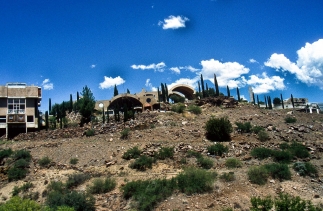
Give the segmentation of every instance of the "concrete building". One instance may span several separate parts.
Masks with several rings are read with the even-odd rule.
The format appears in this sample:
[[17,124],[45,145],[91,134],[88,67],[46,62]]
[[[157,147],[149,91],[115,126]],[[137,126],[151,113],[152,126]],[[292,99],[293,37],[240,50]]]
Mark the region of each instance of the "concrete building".
[[41,87],[35,86],[28,86],[24,83],[8,83],[4,86],[0,86],[0,136],[5,135],[7,139],[12,137],[19,133],[24,133],[36,130],[39,126],[38,120],[39,114],[38,106],[40,106],[42,94],[41,91]]

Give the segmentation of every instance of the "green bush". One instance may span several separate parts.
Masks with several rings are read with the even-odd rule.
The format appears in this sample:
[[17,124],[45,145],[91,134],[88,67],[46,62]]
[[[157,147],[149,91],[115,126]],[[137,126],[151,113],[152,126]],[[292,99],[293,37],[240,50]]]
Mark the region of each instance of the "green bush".
[[228,152],[228,147],[227,147],[220,143],[216,143],[216,144],[208,146],[207,149],[208,153],[210,153],[210,155],[222,156],[223,154]]
[[260,126],[255,126],[253,127],[252,127],[251,131],[256,134],[257,134],[261,131],[264,131],[264,128]]
[[141,151],[136,145],[135,147],[128,149],[122,156],[122,158],[127,160],[134,159],[139,157],[141,153]]
[[213,141],[227,141],[231,140],[230,134],[232,131],[232,126],[230,122],[227,118],[216,118],[212,117],[207,121],[205,126],[207,138]]
[[36,202],[32,200],[26,199],[21,199],[20,197],[16,196],[13,197],[5,203],[1,205],[0,206],[0,211],[35,211],[39,211],[41,210],[41,206]]
[[167,158],[173,158],[174,154],[174,148],[172,147],[162,147],[159,151],[156,157],[159,159],[163,160]]
[[272,197],[266,196],[268,197],[261,199],[263,198],[257,197],[251,197],[251,205],[252,203],[251,211],[268,211],[272,210],[272,209],[274,205],[274,201],[270,198]]
[[265,130],[260,130],[258,133],[258,139],[262,142],[269,140],[270,138],[268,134]]
[[275,151],[277,150],[273,151],[273,157],[276,162],[285,163],[290,163],[293,157],[291,153],[290,152],[285,150],[279,151]]
[[24,159],[18,159],[20,160],[16,160],[14,164],[14,168],[19,168],[23,169],[29,167],[29,162],[28,162]]
[[214,163],[213,160],[212,160],[208,158],[200,157],[198,159],[197,157],[197,162],[201,167],[205,169],[209,169],[213,167]]
[[242,165],[241,161],[235,158],[228,158],[225,163],[226,167],[229,168],[238,168],[242,166]]
[[24,193],[28,191],[28,190],[34,186],[32,183],[28,182],[24,184],[20,187],[16,186],[15,185],[12,193],[12,196],[17,196],[20,192],[24,192]]
[[48,184],[47,189],[47,191],[51,192],[56,191],[54,192],[64,193],[66,189],[65,188],[65,184],[60,181],[52,181]]
[[95,134],[95,130],[93,129],[90,129],[86,130],[85,135],[88,137],[96,135]]
[[72,174],[68,176],[68,178],[66,182],[66,187],[69,188],[75,187],[83,183],[90,178],[90,175],[82,173],[75,173],[77,174]]
[[31,159],[31,155],[30,152],[23,149],[21,150],[15,151],[13,157],[15,160],[23,159],[27,161],[28,163]]
[[13,152],[11,148],[7,149],[4,149],[0,151],[0,162],[5,158],[11,156],[11,155]]
[[26,169],[19,168],[15,167],[13,167],[9,169],[7,173],[8,177],[9,182],[10,181],[14,181],[19,180],[25,178],[28,172]]
[[275,163],[271,163],[273,164],[267,164],[263,166],[267,169],[267,170],[271,177],[276,179],[276,178],[280,180],[280,181],[285,180],[290,180],[291,178],[291,173],[287,164]]
[[266,184],[269,174],[268,175],[268,170],[263,166],[258,167],[254,166],[254,167],[249,168],[248,173],[247,172],[250,182],[255,184],[262,185]]
[[196,193],[202,193],[207,192],[213,190],[212,185],[216,177],[216,174],[205,170],[193,168],[187,168],[181,173],[176,177],[179,190],[184,193],[190,195]]
[[289,151],[292,155],[293,156],[300,158],[306,158],[310,156],[310,154],[305,146],[301,144],[296,142],[292,142],[290,145],[286,143],[281,144],[280,147],[281,149]]
[[202,113],[202,109],[198,106],[194,105],[190,105],[188,108],[188,112],[189,111],[192,113],[197,114],[197,115]]
[[236,124],[238,128],[237,127],[238,131],[239,131],[243,133],[250,133],[252,128],[252,126],[250,122],[244,122],[246,123],[239,122],[234,123]]
[[220,175],[220,179],[225,181],[228,182],[236,180],[235,179],[235,177],[234,172],[229,172],[227,173],[225,172]]
[[130,129],[128,128],[126,128],[120,132],[121,137],[119,138],[123,139],[127,139],[129,137]]
[[176,104],[171,107],[171,111],[178,113],[184,113],[185,108],[186,108],[184,104],[182,103],[178,103]]
[[298,172],[300,176],[306,176],[317,177],[317,172],[318,174],[317,168],[312,164],[308,162],[297,162],[293,165],[293,169],[297,172]]
[[46,156],[46,157],[41,158],[38,162],[38,164],[42,167],[48,166],[51,162],[50,158]]
[[135,169],[142,171],[144,171],[148,168],[152,168],[152,165],[155,161],[155,159],[147,156],[146,155],[142,155],[138,158],[135,161],[129,165],[130,168]]
[[192,150],[188,150],[186,154],[187,157],[193,157],[198,158],[202,157],[202,154],[199,152],[194,151]]
[[70,164],[75,165],[78,163],[78,158],[71,158],[70,160]]
[[250,152],[251,156],[255,157],[259,159],[264,159],[272,156],[273,152],[273,150],[267,148],[259,147],[261,148],[256,148],[252,149],[251,154]]
[[104,180],[98,178],[93,181],[93,185],[89,187],[89,192],[93,194],[97,194],[106,193],[112,191],[116,186],[116,181],[113,179],[109,177]]
[[285,123],[294,123],[298,120],[294,117],[289,116],[285,118]]

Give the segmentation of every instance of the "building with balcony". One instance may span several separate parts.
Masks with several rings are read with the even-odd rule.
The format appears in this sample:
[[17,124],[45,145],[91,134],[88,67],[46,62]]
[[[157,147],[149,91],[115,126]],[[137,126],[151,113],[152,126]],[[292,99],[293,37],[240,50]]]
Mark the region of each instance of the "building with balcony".
[[42,94],[41,91],[41,87],[35,86],[28,86],[24,83],[8,83],[4,86],[0,86],[0,137],[5,135],[6,138],[10,138],[20,133],[25,133],[29,132],[34,131],[40,127],[38,122],[39,118],[39,112],[38,107],[40,106]]

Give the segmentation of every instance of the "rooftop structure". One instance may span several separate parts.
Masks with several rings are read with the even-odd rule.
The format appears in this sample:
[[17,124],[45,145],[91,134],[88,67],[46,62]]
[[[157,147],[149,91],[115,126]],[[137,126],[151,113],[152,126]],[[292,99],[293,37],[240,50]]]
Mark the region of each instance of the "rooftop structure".
[[19,133],[25,133],[29,131],[35,131],[39,126],[38,119],[39,113],[38,108],[41,102],[41,87],[36,86],[32,85],[28,87],[26,83],[8,83],[4,86],[0,86],[0,136],[5,135],[7,139]]

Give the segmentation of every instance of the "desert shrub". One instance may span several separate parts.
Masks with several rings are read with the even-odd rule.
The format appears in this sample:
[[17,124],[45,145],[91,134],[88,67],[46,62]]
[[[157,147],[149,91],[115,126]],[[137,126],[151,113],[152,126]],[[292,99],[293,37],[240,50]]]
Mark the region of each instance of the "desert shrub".
[[278,197],[276,197],[274,202],[275,206],[275,209],[279,211],[279,210],[294,211],[302,211],[306,210],[315,211],[320,211],[323,209],[313,206],[311,202],[312,201],[307,201],[302,199],[298,196],[295,197],[288,194],[284,194],[280,193]]
[[222,156],[223,154],[228,152],[228,147],[227,147],[220,143],[216,143],[216,144],[208,146],[207,149],[208,153],[210,153],[212,155]]
[[122,158],[128,160],[132,159],[137,158],[140,156],[141,152],[141,151],[136,145],[135,147],[128,149],[122,156]]
[[0,206],[0,211],[23,211],[25,210],[39,211],[41,210],[41,206],[36,202],[32,200],[28,199],[21,199],[20,197],[16,196],[13,197],[5,203],[1,205]]
[[152,165],[155,161],[155,159],[147,156],[146,155],[142,155],[138,158],[135,161],[129,165],[130,168],[135,169],[142,171],[144,171],[148,168],[152,168]]
[[75,173],[77,174],[73,174],[69,175],[65,185],[66,185],[67,188],[70,188],[75,187],[83,183],[90,178],[90,175],[82,173]]
[[27,168],[29,166],[29,162],[28,162],[24,159],[20,159],[16,161],[15,160],[14,167],[15,168],[22,168],[20,169]]
[[216,177],[216,174],[202,169],[191,168],[187,168],[181,173],[176,177],[179,190],[184,193],[190,195],[196,193],[201,193],[205,192],[213,190],[212,189],[212,185]]
[[268,175],[269,177],[268,170],[263,166],[258,167],[254,166],[254,167],[249,168],[248,172],[247,172],[250,182],[256,184],[260,185],[264,185],[267,181]]
[[250,133],[252,128],[252,126],[250,122],[244,122],[246,123],[239,122],[234,123],[236,124],[238,128],[237,129],[243,133]]
[[190,105],[188,108],[188,112],[189,111],[192,113],[197,114],[197,115],[202,113],[202,109],[198,106],[194,105]]
[[258,139],[262,142],[269,140],[270,138],[268,134],[265,130],[262,130],[258,132]]
[[276,178],[280,180],[280,181],[285,180],[290,180],[291,178],[291,173],[287,164],[275,163],[270,163],[272,164],[267,164],[263,166],[268,170],[268,172],[272,178]]
[[62,193],[65,191],[65,187],[64,183],[63,183],[60,181],[51,181],[48,185],[46,189],[47,189],[48,192],[53,192],[53,191],[57,192]]
[[94,180],[92,186],[89,187],[89,192],[93,194],[97,194],[106,193],[113,190],[116,186],[116,181],[113,179],[109,177],[104,180],[98,178]]
[[184,103],[185,101],[185,97],[180,96],[176,95],[174,95],[174,94],[170,96],[170,99],[174,101],[174,103]]
[[31,159],[31,155],[30,152],[22,149],[22,150],[15,151],[13,157],[15,160],[23,159],[27,161],[28,163]]
[[209,169],[213,167],[214,163],[213,160],[212,160],[208,158],[200,157],[198,159],[197,157],[197,162],[201,167],[205,169]]
[[298,172],[300,176],[306,176],[317,177],[317,172],[318,174],[317,168],[312,164],[308,162],[297,162],[293,165],[293,169],[297,172]]
[[300,158],[306,158],[310,156],[310,154],[305,146],[301,144],[296,142],[292,142],[290,145],[286,143],[281,144],[280,147],[281,149],[289,151],[292,155],[293,156]]
[[174,154],[174,148],[172,147],[162,147],[159,151],[156,157],[159,159],[163,160],[167,158],[173,158]]
[[95,134],[95,133],[94,129],[90,129],[86,130],[85,135],[88,137],[96,135]]
[[251,211],[268,211],[272,210],[273,206],[274,206],[274,202],[272,198],[268,196],[264,198],[263,199],[259,197],[251,197],[251,203],[252,207],[251,208],[250,207]]
[[294,117],[289,116],[285,118],[285,123],[294,123],[298,120]]
[[272,156],[273,152],[273,150],[267,148],[259,147],[261,148],[256,148],[252,149],[251,154],[250,152],[251,156],[255,157],[259,159],[264,159]]
[[242,165],[241,161],[235,158],[228,158],[225,163],[226,167],[229,168],[238,168],[242,166]]
[[288,151],[284,150],[280,151],[274,150],[273,153],[273,157],[276,162],[285,163],[290,163],[293,157],[291,153]]
[[13,152],[11,148],[7,149],[4,149],[0,151],[0,162],[5,158],[11,156],[11,155]]
[[188,150],[186,154],[187,157],[193,157],[197,158],[202,157],[202,154],[199,152],[194,151],[192,150]]
[[48,166],[51,162],[50,158],[46,156],[46,157],[41,158],[38,162],[38,164],[42,167]]
[[9,169],[7,173],[8,177],[9,182],[10,181],[14,181],[19,180],[25,178],[28,172],[27,170],[22,168],[13,167]]
[[171,111],[178,113],[184,113],[185,108],[186,108],[184,104],[182,103],[178,103],[176,104],[171,107]]
[[255,126],[253,127],[252,127],[251,131],[256,134],[257,134],[261,131],[264,131],[264,128],[260,126]]
[[187,164],[187,160],[184,156],[182,159],[181,157],[180,163],[183,164]]
[[231,140],[230,134],[232,131],[232,126],[230,122],[227,118],[217,118],[211,117],[206,123],[205,127],[206,131],[206,134],[207,138],[213,141],[227,141]]
[[227,182],[234,181],[235,179],[235,177],[234,172],[227,172],[229,173],[225,172],[221,174],[219,178],[222,180],[226,181]]
[[121,137],[119,138],[123,139],[127,139],[129,137],[130,129],[128,128],[126,128],[120,132]]
[[78,163],[78,158],[71,158],[70,160],[70,164],[75,165]]
[[46,204],[51,208],[56,210],[58,208],[56,207],[64,206],[73,207],[75,211],[95,211],[95,198],[91,195],[87,193],[83,192],[72,191],[65,194],[63,194],[59,192],[54,191],[49,193],[46,199]]
[[12,194],[12,196],[16,196],[21,192],[26,192],[31,188],[33,187],[33,184],[29,182],[26,183],[21,186],[22,187],[14,186]]

